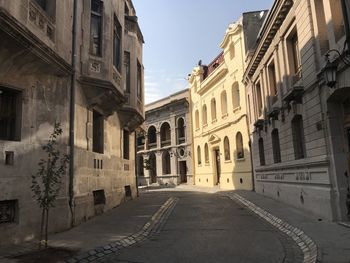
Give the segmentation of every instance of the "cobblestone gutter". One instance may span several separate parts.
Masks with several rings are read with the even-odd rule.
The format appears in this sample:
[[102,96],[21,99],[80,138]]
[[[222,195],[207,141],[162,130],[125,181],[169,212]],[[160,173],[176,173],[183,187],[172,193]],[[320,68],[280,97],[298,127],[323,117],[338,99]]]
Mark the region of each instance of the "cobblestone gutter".
[[142,242],[149,238],[153,235],[159,233],[166,221],[169,216],[173,210],[179,199],[172,197],[166,201],[152,217],[149,222],[144,225],[140,231],[124,238],[120,240],[98,248],[93,249],[83,254],[77,256],[73,258],[66,261],[68,263],[78,263],[99,262],[103,262],[104,257],[113,254],[118,254],[122,249]]
[[318,252],[317,247],[313,240],[309,237],[301,230],[285,222],[281,219],[269,213],[263,209],[239,195],[234,193],[228,193],[224,195],[235,201],[246,206],[250,210],[262,218],[275,227],[280,231],[284,233],[294,240],[302,251],[304,256],[303,263],[313,263],[317,262],[317,254]]

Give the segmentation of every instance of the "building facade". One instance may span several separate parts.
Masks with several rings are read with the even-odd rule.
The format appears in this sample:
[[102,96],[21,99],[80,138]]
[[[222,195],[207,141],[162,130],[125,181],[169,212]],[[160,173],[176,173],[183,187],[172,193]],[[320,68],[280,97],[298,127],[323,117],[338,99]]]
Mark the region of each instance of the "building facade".
[[259,35],[257,48],[248,58],[248,65],[245,71],[244,80],[246,87],[246,98],[248,105],[249,126],[252,149],[256,191],[327,219],[347,220],[346,196],[349,183],[346,176],[349,170],[348,163],[347,107],[349,80],[344,76],[350,70],[343,65],[339,66],[337,86],[333,89],[326,86],[322,73],[325,62],[324,56],[331,49],[343,50],[345,39],[344,22],[340,0],[333,1],[329,0],[320,1],[314,0],[305,1],[301,0],[277,0],[274,4]]
[[[50,231],[61,231],[116,206],[127,198],[136,196],[136,188],[134,138],[134,131],[144,120],[143,97],[142,35],[137,23],[137,18],[131,1],[113,0],[100,1],[96,0],[72,1],[40,0],[0,1],[0,168],[0,244],[9,243],[17,243],[34,238],[40,232],[40,212],[31,192],[31,175],[37,172],[39,159],[45,157],[41,148],[47,141],[55,123],[59,121],[64,131],[58,142],[62,153],[70,154],[71,163],[70,172],[63,178],[59,197],[55,207],[51,211]],[[76,33],[73,38],[72,31]]]
[[247,107],[245,99],[245,89],[241,82],[245,65],[245,52],[254,46],[256,36],[265,17],[267,12],[261,11],[257,12],[245,13],[239,21],[230,25],[220,46],[223,50],[207,67],[199,62],[197,67],[195,67],[189,77],[191,97],[191,107],[193,143],[193,166],[195,173],[194,181],[196,185],[211,187],[217,185],[225,189],[252,189],[251,159],[249,145],[249,136],[247,124]]
[[192,184],[193,179],[191,146],[192,142],[191,129],[191,124],[189,112],[189,92],[187,89],[171,95],[158,101],[151,103],[145,106],[146,116],[144,127],[145,133],[139,134],[137,148],[138,152],[137,159],[137,173],[139,185],[150,185],[154,184],[165,185],[177,185],[183,183]]

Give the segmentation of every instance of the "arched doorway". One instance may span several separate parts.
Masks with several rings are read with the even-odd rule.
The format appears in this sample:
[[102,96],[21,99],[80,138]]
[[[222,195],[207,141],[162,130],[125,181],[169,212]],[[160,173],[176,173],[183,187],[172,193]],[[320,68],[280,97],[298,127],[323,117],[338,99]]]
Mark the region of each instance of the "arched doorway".
[[149,157],[149,162],[150,168],[149,166],[150,180],[151,185],[152,183],[156,183],[157,181],[157,168],[156,157],[154,153],[151,153]]

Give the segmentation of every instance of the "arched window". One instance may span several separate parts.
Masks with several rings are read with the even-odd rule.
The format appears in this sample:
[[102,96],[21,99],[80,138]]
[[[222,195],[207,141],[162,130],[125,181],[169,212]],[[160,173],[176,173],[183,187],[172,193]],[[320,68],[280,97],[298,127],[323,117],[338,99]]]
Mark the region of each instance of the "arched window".
[[157,146],[157,141],[156,128],[154,126],[150,126],[147,133],[148,141],[148,147],[149,149],[156,148]]
[[195,112],[195,128],[198,129],[199,129],[199,112],[197,109]]
[[222,116],[226,115],[227,113],[227,96],[226,91],[223,91],[221,94],[221,110]]
[[264,143],[263,138],[259,138],[258,145],[259,143],[259,151],[260,165],[263,166],[265,165],[265,158],[264,147]]
[[224,152],[226,162],[228,160],[230,160],[230,145],[228,137],[226,136],[224,139]]
[[244,154],[243,141],[242,135],[239,131],[236,135],[236,147],[237,155],[237,159],[241,159],[244,158]]
[[170,159],[170,155],[168,151],[164,151],[162,156],[163,174],[164,175],[172,174],[171,173],[171,168]]
[[303,124],[303,120],[302,115],[297,115],[293,118],[292,123],[292,129],[293,143],[294,149],[295,159],[302,159],[306,157],[306,151],[304,133]]
[[211,116],[212,122],[216,120],[217,119],[216,106],[216,101],[214,97],[211,101]]
[[170,126],[168,122],[164,122],[161,127],[160,131],[161,139],[161,145],[162,147],[171,145],[171,137]]
[[202,112],[202,123],[203,127],[205,125],[207,125],[207,106],[205,105],[203,105]]
[[184,120],[183,118],[179,118],[178,121],[177,130],[178,144],[181,144],[185,142],[186,141],[185,134],[185,129]]
[[201,150],[199,145],[197,148],[197,161],[198,165],[201,165]]
[[281,158],[280,145],[279,134],[278,129],[274,129],[271,134],[272,142],[273,153],[274,163],[279,163],[281,162]]
[[235,109],[239,107],[240,105],[240,101],[239,84],[236,82],[235,82],[232,87],[232,99],[233,109]]
[[205,163],[209,163],[209,150],[207,142],[205,145]]

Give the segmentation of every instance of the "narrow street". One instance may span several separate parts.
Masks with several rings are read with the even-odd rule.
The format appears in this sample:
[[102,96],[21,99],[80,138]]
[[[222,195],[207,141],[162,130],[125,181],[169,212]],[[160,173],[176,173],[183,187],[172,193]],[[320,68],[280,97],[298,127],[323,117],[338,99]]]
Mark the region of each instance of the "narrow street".
[[301,252],[293,242],[229,198],[215,194],[191,192],[172,192],[151,192],[143,195],[155,195],[155,199],[162,195],[166,195],[170,197],[177,197],[179,200],[174,209],[158,234],[154,235],[142,242],[121,250],[118,255],[113,254],[103,258],[98,262],[266,262],[270,263],[277,262],[301,262]]

